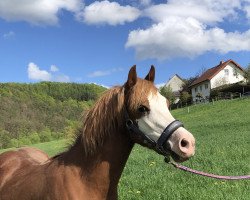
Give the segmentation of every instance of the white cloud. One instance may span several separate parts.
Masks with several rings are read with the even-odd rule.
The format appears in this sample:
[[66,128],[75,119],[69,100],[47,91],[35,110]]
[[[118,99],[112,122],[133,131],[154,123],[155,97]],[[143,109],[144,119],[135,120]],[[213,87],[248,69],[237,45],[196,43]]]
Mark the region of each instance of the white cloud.
[[11,38],[15,36],[15,32],[11,31],[8,32],[4,34],[3,33],[3,38],[6,39],[7,39]]
[[64,74],[60,74],[56,73],[59,69],[54,65],[51,65],[50,72],[51,70],[51,73],[45,70],[41,70],[39,67],[39,66],[32,62],[31,61],[28,65],[28,71],[27,69],[28,74],[28,78],[32,80],[39,81],[48,81],[65,82],[70,82],[70,77]]
[[38,66],[35,63],[31,62],[28,65],[28,75],[29,79],[33,80],[46,81],[50,81],[52,77],[52,75],[48,72],[45,70],[40,70]]
[[250,3],[248,6],[247,4],[244,8],[244,10],[246,13],[247,18],[249,18],[250,20]]
[[[63,10],[73,13],[77,19],[91,25],[120,25],[134,21],[140,17],[149,18],[152,24],[145,28],[139,28],[130,32],[125,46],[128,48],[134,48],[136,52],[137,57],[141,59],[153,58],[160,59],[169,59],[175,57],[194,57],[203,54],[208,51],[214,51],[222,53],[226,53],[230,51],[249,51],[249,29],[241,32],[234,31],[228,32],[222,29],[221,23],[227,22],[223,26],[229,27],[231,22],[240,23],[240,18],[244,18],[250,19],[250,0],[169,0],[164,3],[158,4],[154,1],[148,0],[129,1],[131,5],[122,5],[114,1],[96,1],[85,7],[82,0],[0,0],[0,18],[10,21],[24,21],[37,25],[54,25],[58,24],[59,18],[59,13]],[[93,77],[109,75],[111,71],[96,71],[89,75]],[[8,32],[3,38],[13,37],[15,33]],[[50,72],[56,72],[51,69]],[[148,24],[148,21],[143,25]]]
[[154,5],[150,7],[144,11],[144,15],[152,19],[156,22],[160,22],[164,21],[170,17],[179,17],[186,18],[190,17],[195,19],[202,23],[211,24],[221,22],[226,18],[233,18],[237,17],[237,9],[241,8],[241,0],[188,0],[190,1],[182,0],[169,0],[166,4],[162,4]]
[[93,77],[99,77],[108,75],[111,73],[108,71],[104,71],[98,70],[96,71],[95,71],[89,74],[88,77],[92,78]]
[[124,70],[121,68],[112,68],[114,69],[104,70],[98,70],[91,73],[87,75],[87,76],[91,78],[105,76],[109,75],[116,72],[120,72]]
[[140,5],[144,6],[148,6],[152,3],[151,0],[139,0]]
[[50,70],[51,72],[55,72],[59,71],[59,68],[57,66],[53,65],[51,65]]
[[58,13],[62,10],[66,10],[74,13],[77,18],[84,6],[82,0],[52,0],[54,1],[48,0],[2,0],[0,3],[0,17],[8,21],[25,21],[34,24],[39,25],[37,24],[53,25],[57,24],[59,20],[58,17]]
[[115,2],[110,2],[106,0],[102,1],[96,1],[93,3],[85,7],[84,11],[82,15],[84,22],[88,24],[92,24],[101,25],[105,24],[112,25],[114,26],[119,24],[123,24],[127,22],[131,22],[135,20],[140,16],[140,12],[138,9],[128,5],[126,6],[121,6],[119,3]]
[[238,18],[238,9],[243,9],[241,1],[237,0],[192,0],[188,1],[184,0],[170,0],[165,4],[153,5],[144,11],[144,16],[148,16],[152,19],[153,23],[150,28],[133,30],[129,34],[127,42],[125,46],[128,48],[131,47],[135,49],[136,55],[139,59],[155,58],[160,60],[169,59],[177,57],[186,57],[193,58],[209,51],[213,51],[221,53],[227,53],[231,51],[237,52],[240,51],[250,51],[250,29],[243,32],[227,32],[219,27],[219,23],[228,20],[234,20]]
[[146,30],[137,30],[130,32],[127,43],[126,42],[126,47],[134,47],[138,58],[143,59],[149,58],[166,59],[177,57],[187,57],[191,58],[202,54],[208,51],[216,51],[222,53],[226,53],[230,51],[244,51],[242,50],[250,51],[250,30],[242,33],[238,32],[231,32],[227,33],[222,29],[216,27],[214,28],[207,29],[205,25],[194,19],[190,18],[185,19],[181,18],[173,17],[154,25]]

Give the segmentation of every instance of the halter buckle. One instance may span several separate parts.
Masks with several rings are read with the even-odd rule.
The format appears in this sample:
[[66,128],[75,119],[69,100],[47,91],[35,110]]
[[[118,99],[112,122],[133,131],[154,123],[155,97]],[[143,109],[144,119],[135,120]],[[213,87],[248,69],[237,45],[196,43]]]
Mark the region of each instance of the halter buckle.
[[128,130],[131,130],[132,125],[134,124],[132,120],[131,119],[127,119],[126,122],[126,126]]

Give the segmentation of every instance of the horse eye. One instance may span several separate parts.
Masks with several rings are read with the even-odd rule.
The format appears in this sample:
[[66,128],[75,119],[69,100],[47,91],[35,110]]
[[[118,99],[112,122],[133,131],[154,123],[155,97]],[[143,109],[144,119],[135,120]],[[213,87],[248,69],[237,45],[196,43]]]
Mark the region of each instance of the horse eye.
[[149,111],[149,110],[146,106],[140,105],[138,109],[139,112],[144,113]]

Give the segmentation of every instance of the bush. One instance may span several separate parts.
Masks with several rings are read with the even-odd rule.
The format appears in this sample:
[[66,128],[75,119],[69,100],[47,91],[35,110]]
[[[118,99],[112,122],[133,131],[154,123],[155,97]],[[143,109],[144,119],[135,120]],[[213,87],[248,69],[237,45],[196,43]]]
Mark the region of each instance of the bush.
[[34,132],[35,133],[30,134],[28,137],[32,144],[35,144],[40,142],[40,137],[38,133]]
[[10,142],[10,146],[8,147],[19,147],[19,141],[16,139],[11,139]]
[[24,136],[25,137],[21,137],[19,140],[19,146],[27,145],[31,145],[32,143],[28,137]]
[[48,129],[43,130],[40,134],[40,141],[43,142],[47,142],[52,140],[52,135],[50,130]]
[[174,103],[176,99],[174,94],[170,86],[164,86],[162,87],[161,88],[160,86],[159,91],[161,94],[162,95],[169,100],[170,104],[173,104]]
[[8,148],[10,146],[10,142],[11,140],[9,132],[5,130],[1,130],[0,133],[0,149],[3,148]]
[[64,138],[64,133],[62,132],[53,132],[51,133],[52,139],[53,139],[57,140],[63,138]]
[[192,95],[185,91],[181,92],[181,94],[180,99],[182,104],[191,104],[192,100]]
[[245,70],[245,77],[247,81],[247,84],[250,85],[250,64],[248,64],[247,68]]
[[217,99],[219,96],[219,92],[220,94],[219,90],[212,90],[210,94],[210,100],[215,99]]

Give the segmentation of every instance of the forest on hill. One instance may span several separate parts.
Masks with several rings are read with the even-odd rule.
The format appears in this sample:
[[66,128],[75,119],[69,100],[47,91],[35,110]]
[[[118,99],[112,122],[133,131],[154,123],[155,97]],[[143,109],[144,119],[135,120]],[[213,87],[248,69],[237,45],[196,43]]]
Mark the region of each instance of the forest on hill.
[[55,139],[67,137],[67,134],[71,134],[79,124],[83,112],[90,108],[97,99],[106,89],[106,88],[93,84],[62,83],[52,82],[41,82],[39,83],[0,83],[0,148],[16,147],[27,144],[49,141]]

